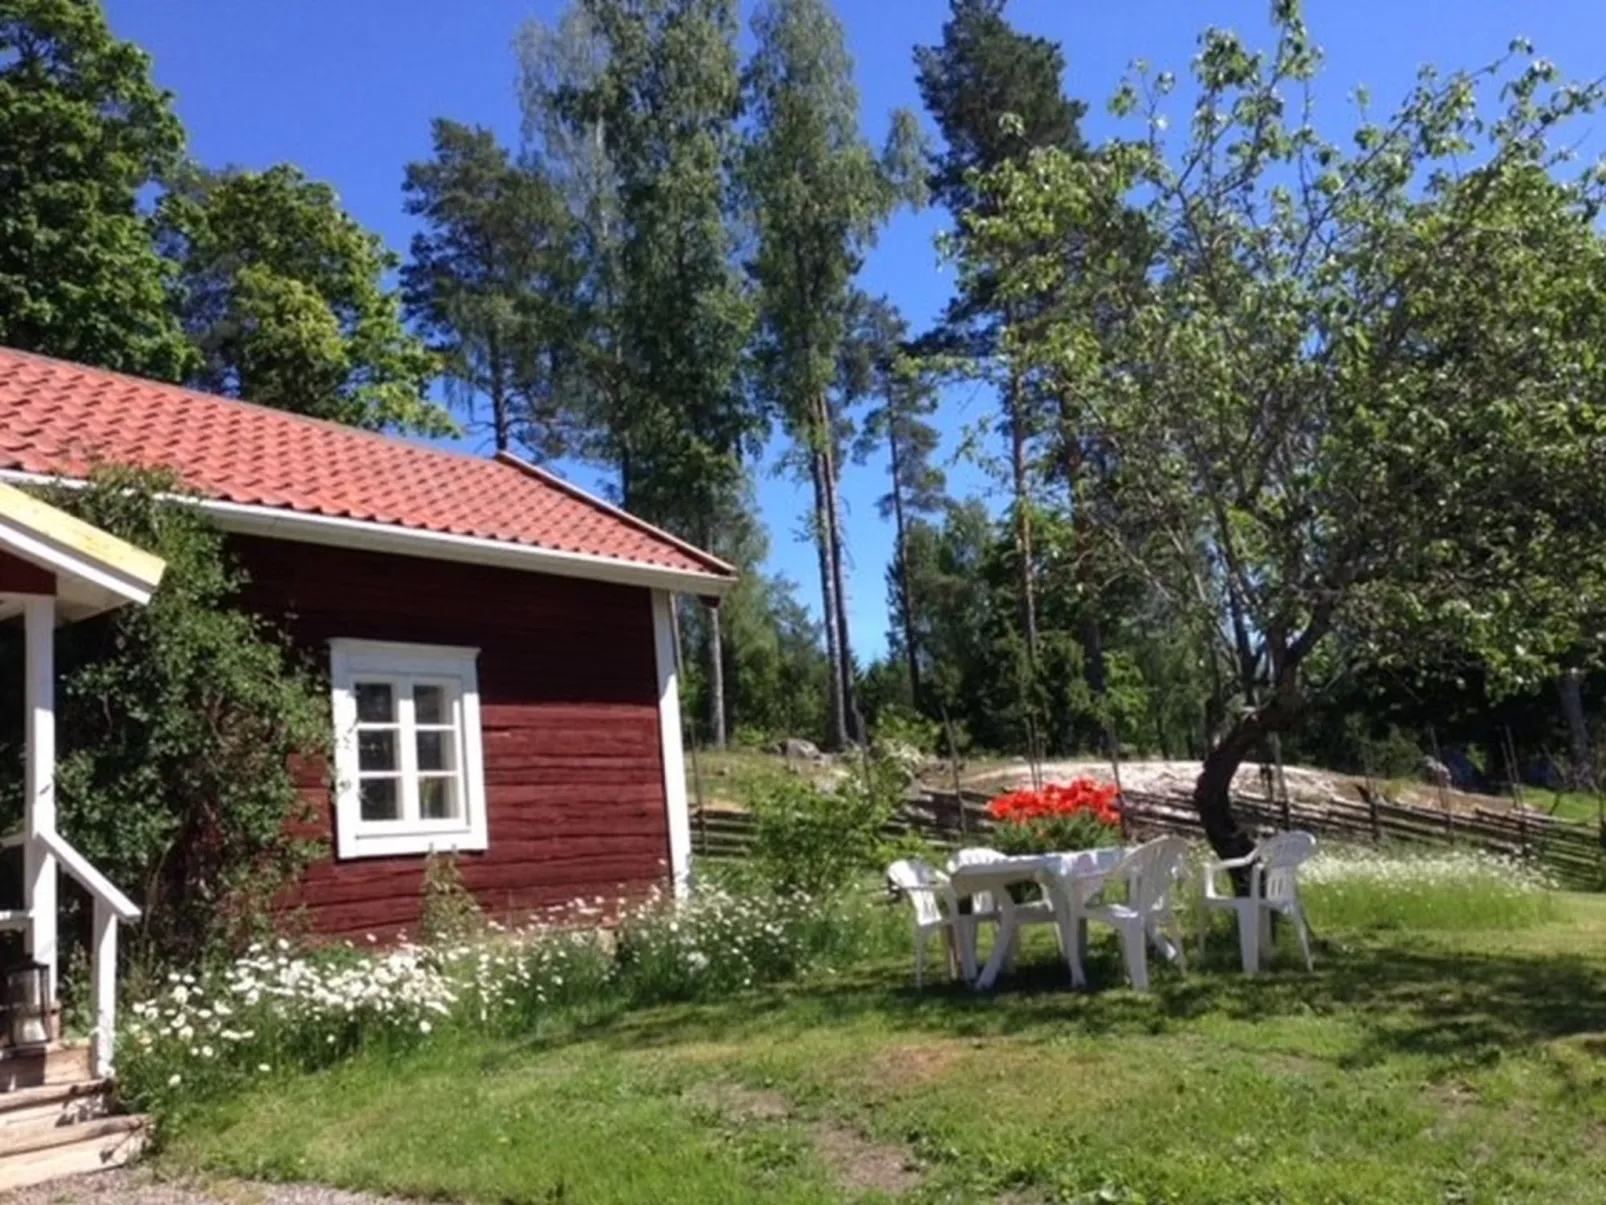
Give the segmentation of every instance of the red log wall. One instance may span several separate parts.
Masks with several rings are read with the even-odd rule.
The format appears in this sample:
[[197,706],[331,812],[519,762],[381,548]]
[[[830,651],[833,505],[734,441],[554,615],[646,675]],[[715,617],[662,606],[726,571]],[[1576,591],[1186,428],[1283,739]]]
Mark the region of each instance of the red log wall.
[[[654,634],[647,589],[516,571],[237,536],[230,544],[250,579],[243,598],[248,607],[280,623],[327,668],[327,640],[338,637],[478,647],[489,850],[460,855],[463,882],[493,915],[518,915],[587,897],[638,894],[668,878],[668,831],[660,745]],[[419,855],[323,861],[309,870],[289,905],[305,909],[316,932],[332,936],[389,936],[419,920],[424,857]],[[333,807],[323,766],[306,768],[302,788],[321,818],[321,832],[332,837]]]

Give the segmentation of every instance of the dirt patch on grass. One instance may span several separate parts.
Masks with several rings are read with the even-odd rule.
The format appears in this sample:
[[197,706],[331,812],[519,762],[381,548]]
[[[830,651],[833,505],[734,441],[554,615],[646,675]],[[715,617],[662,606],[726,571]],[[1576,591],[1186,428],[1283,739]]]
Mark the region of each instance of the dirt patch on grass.
[[[833,1121],[825,1120],[807,1123],[804,1133],[837,1188],[850,1193],[874,1192],[897,1197],[920,1187],[924,1179],[912,1152],[902,1145],[875,1142],[851,1127]],[[718,1079],[695,1084],[683,1093],[683,1099],[694,1108],[701,1109],[735,1125],[761,1125],[782,1123],[795,1119],[791,1104],[782,1093]]]
[[896,1045],[877,1052],[869,1064],[869,1076],[876,1082],[895,1082],[900,1085],[914,1085],[927,1083],[944,1077],[963,1056],[963,1051],[953,1042],[933,1042]]
[[877,1192],[890,1196],[900,1196],[920,1187],[923,1177],[910,1152],[902,1146],[873,1142],[846,1126],[822,1122],[814,1128],[812,1136],[816,1152],[826,1165],[838,1187],[852,1192]]
[[695,1085],[683,1094],[687,1102],[695,1107],[716,1113],[733,1122],[760,1122],[784,1120],[792,1114],[790,1103],[778,1092],[755,1089],[739,1084],[726,1081],[710,1081]]

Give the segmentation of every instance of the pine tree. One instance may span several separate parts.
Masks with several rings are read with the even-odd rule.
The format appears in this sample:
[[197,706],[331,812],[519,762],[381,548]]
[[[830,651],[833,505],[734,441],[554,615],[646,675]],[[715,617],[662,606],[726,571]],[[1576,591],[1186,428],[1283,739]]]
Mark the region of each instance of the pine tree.
[[[1015,31],[1004,16],[1005,0],[953,0],[940,45],[915,48],[918,83],[924,104],[943,134],[945,147],[932,158],[931,191],[955,218],[955,238],[963,238],[968,218],[987,202],[974,189],[975,176],[1007,162],[1021,163],[1035,149],[1048,147],[1075,152],[1084,146],[1078,127],[1086,106],[1063,95],[1064,55],[1057,42]],[[1027,379],[1006,367],[1003,382],[1003,425],[1008,443],[1022,631],[1029,657],[1035,657],[1039,635],[1034,560],[1029,454],[1033,428]],[[983,278],[972,282],[955,298],[927,346],[985,362],[996,359],[1001,328],[1029,317],[1000,302],[993,283]]]
[[487,426],[498,452],[515,446],[540,460],[565,454],[577,421],[573,393],[582,329],[575,225],[557,188],[536,161],[519,166],[488,130],[439,119],[433,123],[433,158],[407,166],[403,188],[407,213],[424,221],[401,277],[407,314],[430,340],[442,364],[450,398],[474,420],[481,400],[490,411]]
[[880,403],[866,414],[859,447],[861,457],[884,445],[888,463],[888,491],[877,501],[879,515],[893,520],[895,533],[894,558],[889,572],[895,577],[893,619],[900,633],[913,705],[922,704],[921,646],[917,633],[920,601],[912,583],[909,547],[909,529],[916,520],[939,514],[947,504],[944,472],[930,462],[939,442],[939,431],[928,421],[938,405],[935,386],[917,359],[909,355],[907,324],[888,301],[882,300],[867,305],[861,332],[872,375],[870,393]]

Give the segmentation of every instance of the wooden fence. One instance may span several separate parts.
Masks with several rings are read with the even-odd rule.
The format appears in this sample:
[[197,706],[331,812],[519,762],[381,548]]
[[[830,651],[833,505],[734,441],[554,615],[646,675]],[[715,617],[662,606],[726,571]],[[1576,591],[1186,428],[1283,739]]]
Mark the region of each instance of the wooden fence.
[[[1323,838],[1357,844],[1462,845],[1541,864],[1565,885],[1597,887],[1606,882],[1606,828],[1558,819],[1525,809],[1454,811],[1373,800],[1366,802],[1333,797],[1324,802],[1278,801],[1242,796],[1233,799],[1239,821],[1257,833],[1294,828],[1307,830]],[[974,793],[930,792],[911,799],[887,830],[889,835],[915,834],[938,846],[954,846],[978,838],[991,824],[984,811],[988,796]],[[1140,838],[1169,832],[1197,838],[1204,834],[1196,812],[1187,794],[1125,791],[1122,802],[1129,831]],[[694,849],[711,857],[742,856],[749,850],[753,834],[753,816],[743,811],[717,810],[696,812],[692,821]]]

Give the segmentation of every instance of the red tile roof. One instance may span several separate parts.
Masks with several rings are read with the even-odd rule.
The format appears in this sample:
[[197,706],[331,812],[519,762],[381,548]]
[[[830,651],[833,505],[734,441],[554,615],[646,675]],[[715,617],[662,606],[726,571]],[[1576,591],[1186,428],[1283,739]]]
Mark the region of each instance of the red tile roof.
[[83,478],[94,464],[107,462],[170,470],[199,495],[214,500],[605,558],[686,573],[732,576],[730,566],[511,456],[490,459],[429,447],[263,407],[0,347],[0,470]]

